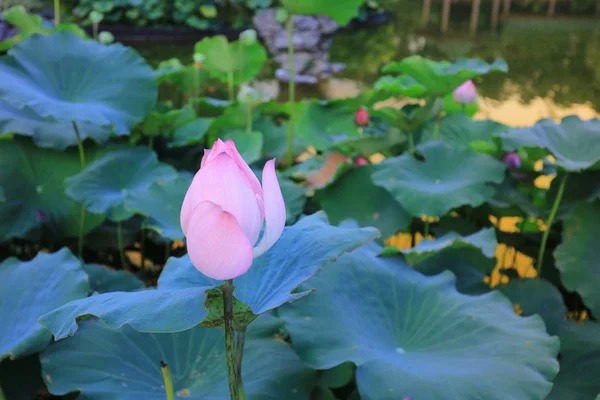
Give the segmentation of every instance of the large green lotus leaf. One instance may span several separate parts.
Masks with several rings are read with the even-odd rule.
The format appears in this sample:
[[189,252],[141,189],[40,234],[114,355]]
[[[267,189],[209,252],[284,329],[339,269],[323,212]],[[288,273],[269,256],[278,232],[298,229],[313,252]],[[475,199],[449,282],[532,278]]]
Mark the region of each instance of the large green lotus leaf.
[[[61,152],[38,148],[27,139],[0,140],[0,184],[3,188],[6,202],[0,204],[0,242],[15,237],[25,237],[33,230],[40,227],[42,223],[48,225],[57,236],[73,237],[78,235],[81,215],[81,205],[67,196],[65,192],[65,179],[78,173],[81,169],[78,155],[76,150]],[[88,213],[86,218],[85,231],[89,231],[101,223],[105,216]]]
[[418,263],[423,261],[432,256],[445,249],[452,248],[472,248],[479,249],[484,256],[488,258],[494,258],[497,246],[497,242],[494,228],[487,228],[468,236],[463,237],[459,234],[454,232],[450,232],[438,238],[431,240],[423,240],[416,246],[406,250],[402,251],[408,263],[413,266]]
[[[90,315],[98,317],[110,328],[119,328],[126,324],[141,332],[163,333],[180,332],[198,325],[208,317],[208,311],[205,306],[206,291],[223,283],[208,278],[196,270],[187,256],[179,258],[170,258],[160,278],[158,290],[148,290],[131,293],[119,292],[107,293],[72,302],[41,317],[39,322],[50,330],[57,339],[72,335],[77,331],[79,318]],[[301,220],[291,227],[285,228],[283,235],[269,251],[254,260],[253,265],[248,272],[235,280],[235,297],[250,308],[255,317],[288,302],[307,296],[311,291],[290,293],[311,277],[325,264],[345,253],[376,237],[379,233],[372,228],[348,229],[329,226],[323,215],[319,214]]]
[[[33,35],[14,47],[7,56],[0,58],[0,99],[19,109],[28,108],[37,115],[51,120],[85,122],[100,126],[113,126],[117,134],[127,133],[132,125],[144,118],[154,105],[157,95],[157,84],[152,70],[136,52],[119,44],[107,46],[95,41],[86,41],[68,32],[61,31],[47,36]],[[71,129],[64,134],[72,137]]]
[[560,292],[556,287],[544,279],[513,279],[507,284],[496,287],[513,302],[515,306],[519,306],[524,316],[536,314],[540,315],[544,320],[548,332],[553,335],[557,335],[560,329],[563,325],[567,314],[567,310]]
[[[58,395],[80,390],[80,400],[128,400],[134,398],[153,400],[165,400],[164,383],[160,366],[161,360],[168,365],[173,379],[174,391],[177,399],[229,400],[224,337],[223,331],[198,327],[180,333],[168,334],[141,333],[128,326],[117,329],[110,329],[97,320],[91,320],[84,323],[76,336],[52,344],[41,354],[42,374],[51,393]],[[242,370],[247,398],[251,400],[279,399],[306,400],[314,383],[314,371],[304,366],[287,343],[257,334],[250,327],[245,347]]]
[[[52,148],[62,150],[66,148],[77,144],[77,140],[75,131],[72,122],[58,121],[51,121],[39,116],[29,108],[17,108],[0,99],[0,134],[5,133],[14,133],[32,137],[37,146],[47,148]],[[103,126],[98,126],[91,123],[82,122],[77,124],[82,139],[91,138],[100,143],[104,143],[110,138],[112,131],[111,127]]]
[[38,354],[34,354],[29,356],[13,360],[6,359],[0,363],[0,399],[5,400],[9,400],[13,399],[18,400],[22,399],[25,400],[36,399],[38,392],[44,385],[41,376],[41,368]]
[[542,211],[534,203],[532,198],[519,189],[517,181],[511,176],[507,174],[503,182],[499,184],[491,184],[495,191],[494,196],[487,201],[494,209],[493,214],[497,216],[512,216],[523,217],[523,214],[530,217],[535,217],[540,215]]
[[214,121],[214,118],[197,118],[175,128],[173,132],[173,140],[169,145],[172,147],[177,147],[193,145],[201,143],[202,140]]
[[[379,236],[379,232],[372,228],[343,228],[329,225],[323,213],[317,213],[299,220],[295,225],[285,228],[281,237],[269,251],[254,260],[253,264],[248,272],[234,280],[235,290],[234,294],[237,299],[249,306],[254,314],[260,314],[308,295],[311,290],[303,290],[291,293],[315,274],[326,264],[332,262],[342,254],[355,249],[362,244],[370,241]],[[201,286],[221,285],[220,281],[209,279],[195,269],[187,256],[170,259],[159,279],[159,289],[180,289]]]
[[[452,113],[442,118],[439,123],[439,138],[447,141],[458,146],[469,147],[477,147],[480,143],[488,145],[490,147],[497,148],[494,136],[499,136],[509,128],[492,120],[484,120],[476,121],[461,113]],[[424,141],[433,139],[435,127],[435,121],[431,121],[423,129],[421,140]]]
[[[264,138],[263,149],[262,148],[263,154],[267,157],[278,157],[276,158],[284,157],[287,151],[287,131],[288,127],[287,123],[279,125],[269,117],[263,116],[253,122],[253,129],[262,133]],[[296,146],[295,150],[295,154],[300,152],[303,149]]]
[[563,285],[569,290],[578,292],[587,306],[591,309],[594,314],[600,315],[600,269],[600,248],[597,241],[600,236],[600,201],[593,204],[581,203],[575,207],[571,213],[564,219],[562,243],[555,250],[556,266],[560,272]]
[[0,331],[0,360],[8,357],[12,359],[32,354],[41,350],[49,343],[52,337],[51,333],[37,323],[37,319],[42,315],[73,300],[79,299],[88,295],[89,289],[88,277],[83,270],[80,261],[65,248],[52,254],[39,253],[32,261],[22,262],[15,258],[9,258],[0,265],[0,317],[3,327]]
[[106,215],[114,222],[126,220],[136,213],[126,208],[126,201],[131,196],[148,195],[148,191],[153,183],[173,180],[178,176],[177,171],[169,165],[158,162],[156,154],[152,150],[145,147],[121,147],[108,151],[80,173],[67,179],[66,193],[72,198],[84,204],[92,212]]
[[600,198],[600,171],[596,170],[588,170],[577,173],[560,171],[552,181],[550,187],[546,193],[546,204],[547,212],[550,213],[550,208],[554,203],[564,174],[567,172],[568,176],[563,195],[558,210],[557,218],[562,219],[571,212],[573,208],[581,202],[592,202]]
[[427,94],[427,89],[413,78],[409,75],[393,76],[386,75],[381,77],[375,82],[374,87],[377,90],[387,92],[394,95],[400,95],[412,98],[424,98]]
[[561,350],[560,355],[560,371],[554,381],[553,390],[546,400],[592,400],[600,391],[600,381],[598,377],[600,369],[600,324],[588,321],[578,324],[571,321],[564,325],[560,333]]
[[477,153],[465,148],[458,147],[442,141],[424,143],[417,149],[424,156],[424,161],[419,161],[409,154],[405,154],[387,160],[379,166],[373,176],[373,182],[389,191],[411,215],[416,216],[426,215],[434,217],[443,215],[452,209],[464,205],[479,206],[493,196],[494,191],[488,184],[503,182],[505,166],[500,162],[486,155]]
[[155,111],[152,111],[146,118],[141,125],[141,130],[145,136],[155,137],[160,135],[169,136],[176,127],[186,124],[196,118],[195,111],[191,105],[186,105],[180,109],[171,109],[168,105],[158,104]]
[[494,71],[507,72],[508,68],[506,62],[501,59],[497,59],[491,65],[480,59],[470,59],[462,58],[453,63],[446,61],[439,62],[428,59],[421,56],[416,55],[405,58],[399,62],[392,63],[383,68],[383,72],[388,73],[402,73],[408,75],[427,89],[432,94],[438,96],[444,96],[452,91],[466,81]]
[[135,291],[144,288],[144,282],[128,271],[115,270],[103,265],[95,264],[84,264],[83,268],[89,278],[89,282],[91,290],[98,293],[119,292],[124,292]]
[[208,71],[210,75],[224,82],[228,82],[228,77],[231,72],[234,83],[239,85],[243,82],[251,81],[258,75],[267,59],[267,53],[265,49],[258,41],[251,44],[244,44],[239,41],[229,43],[225,36],[219,35],[203,39],[196,44],[194,51],[197,54],[203,54],[206,59],[203,65]]
[[475,296],[462,295],[456,291],[453,275],[449,271],[434,277],[424,277],[397,258],[377,257],[382,247],[372,243],[342,257],[311,280],[315,293],[302,301],[280,308],[279,315],[284,320],[296,353],[311,368],[326,369],[349,360],[357,364],[357,385],[363,399],[394,400],[408,398],[434,400],[463,400],[475,397],[492,400],[517,399],[541,399],[552,389],[551,381],[558,371],[557,355],[560,342],[546,333],[543,321],[537,316],[523,318],[516,315],[510,302],[498,292]]
[[306,15],[326,15],[335,20],[338,24],[343,25],[347,24],[352,19],[358,16],[359,12],[359,8],[365,0],[330,0],[326,1],[316,0],[281,0],[281,2],[284,6],[291,14]]
[[568,171],[580,171],[591,167],[600,161],[600,119],[582,120],[576,116],[569,116],[562,119],[560,125],[549,119],[540,120],[533,127],[515,129],[501,136],[505,149],[511,151],[522,147],[527,148],[544,149],[545,153],[555,156],[556,164]]
[[347,219],[352,219],[356,221],[362,226],[372,226],[376,228],[382,233],[382,237],[386,238],[408,227],[412,218],[394,199],[389,192],[373,184],[371,177],[375,167],[369,165],[353,169],[326,188],[317,192],[316,199],[327,214],[333,224],[337,224]]
[[184,236],[180,224],[180,211],[183,200],[192,181],[192,177],[187,175],[181,174],[178,178],[169,181],[155,182],[147,191],[132,192],[125,200],[125,207],[128,209],[149,217],[142,225],[143,228],[153,230],[165,238],[172,240],[183,240]]
[[356,109],[351,107],[352,103],[336,102],[332,102],[325,105],[315,101],[310,102],[300,102],[295,105],[294,114],[295,127],[297,139],[304,147],[313,146],[318,150],[326,150],[335,144],[359,138],[358,128],[354,120]]
[[1,186],[0,189],[0,203],[2,203],[6,201],[5,194],[4,195],[4,191]]

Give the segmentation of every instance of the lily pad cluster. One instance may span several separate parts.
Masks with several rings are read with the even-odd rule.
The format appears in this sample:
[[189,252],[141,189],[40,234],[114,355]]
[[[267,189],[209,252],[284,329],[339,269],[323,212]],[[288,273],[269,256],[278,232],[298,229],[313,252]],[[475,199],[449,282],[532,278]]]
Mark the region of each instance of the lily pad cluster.
[[[503,60],[460,59],[453,63],[414,56],[387,65],[375,86],[351,98],[331,100],[309,99],[281,103],[261,93],[255,83],[269,57],[260,43],[245,37],[233,42],[219,35],[196,43],[192,65],[169,59],[154,70],[134,50],[120,44],[104,45],[64,29],[38,29],[34,19],[29,26],[0,60],[0,322],[0,398],[32,398],[40,389],[65,399],[77,391],[80,399],[165,399],[164,364],[170,369],[175,399],[229,399],[223,298],[228,284],[205,277],[191,263],[180,221],[180,208],[203,156],[217,139],[234,141],[240,154],[259,179],[265,162],[276,158],[278,180],[286,206],[286,226],[279,240],[232,283],[234,324],[246,342],[241,371],[249,400],[280,399],[593,399],[600,394],[600,360],[598,231],[600,211],[600,121],[569,116],[560,121],[543,120],[530,127],[510,127],[491,120],[473,119],[478,104],[461,104],[452,93],[465,82],[508,70]],[[281,1],[289,16],[325,14],[343,25],[356,15],[362,1]],[[528,256],[532,264],[527,271],[505,268],[514,253]],[[536,186],[539,177],[553,179],[548,189]],[[381,105],[393,97],[403,100],[401,107]],[[509,230],[500,222],[507,217],[517,222]],[[181,91],[192,81],[193,92]]]

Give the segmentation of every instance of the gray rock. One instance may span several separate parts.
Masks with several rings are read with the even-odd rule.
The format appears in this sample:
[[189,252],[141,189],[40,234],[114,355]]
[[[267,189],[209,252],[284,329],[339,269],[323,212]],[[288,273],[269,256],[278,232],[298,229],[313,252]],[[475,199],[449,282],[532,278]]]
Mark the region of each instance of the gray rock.
[[[294,65],[296,74],[295,76],[298,82],[312,84],[317,83],[318,79],[327,78],[333,73],[340,71],[344,67],[339,64],[329,64],[329,52],[332,42],[331,36],[338,30],[339,26],[335,21],[326,16],[295,16],[293,41],[295,53]],[[277,22],[275,18],[276,10],[271,8],[257,14],[254,18],[254,27],[273,55],[275,60],[280,66],[276,73],[277,78],[284,81],[289,81],[288,33],[284,25]]]

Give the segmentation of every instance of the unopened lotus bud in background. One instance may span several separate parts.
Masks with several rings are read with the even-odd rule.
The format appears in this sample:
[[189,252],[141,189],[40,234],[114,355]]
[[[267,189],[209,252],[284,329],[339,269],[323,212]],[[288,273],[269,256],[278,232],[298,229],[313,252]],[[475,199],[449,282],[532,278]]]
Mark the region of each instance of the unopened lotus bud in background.
[[[222,142],[219,138],[211,150],[205,150],[200,169],[193,179],[182,204],[180,220],[182,229],[186,237],[188,251],[192,264],[202,273],[211,278],[221,280],[233,279],[247,272],[254,258],[262,254],[272,247],[282,234],[286,219],[286,210],[282,194],[275,171],[275,158],[265,164],[262,175],[262,185],[237,150],[233,141]],[[258,241],[264,223],[263,237]]]
[[240,88],[237,97],[238,102],[249,105],[254,106],[266,100],[267,96],[262,92],[246,83],[243,83]]
[[113,43],[114,41],[114,35],[110,32],[107,31],[103,31],[99,33],[98,37],[98,41],[103,44],[107,45]]
[[364,157],[360,156],[356,158],[355,163],[354,165],[357,167],[364,166],[368,165],[368,163],[366,159]]
[[357,110],[355,116],[355,124],[361,127],[365,127],[369,125],[369,113],[367,110],[360,108],[362,109]]
[[459,104],[466,105],[473,103],[477,97],[477,93],[476,88],[473,82],[469,80],[457,88],[455,90],[453,95],[455,102]]
[[521,164],[521,161],[519,155],[515,152],[512,152],[508,153],[503,156],[502,160],[508,167],[510,169],[516,170],[520,168]]
[[98,24],[102,21],[104,16],[103,15],[101,12],[94,10],[89,13],[89,17],[90,21],[94,24]]
[[200,69],[205,61],[206,61],[206,57],[204,54],[200,53],[194,53],[193,56],[194,66],[196,69]]
[[249,29],[240,33],[239,39],[243,45],[250,45],[254,44],[257,40],[257,32],[253,29]]

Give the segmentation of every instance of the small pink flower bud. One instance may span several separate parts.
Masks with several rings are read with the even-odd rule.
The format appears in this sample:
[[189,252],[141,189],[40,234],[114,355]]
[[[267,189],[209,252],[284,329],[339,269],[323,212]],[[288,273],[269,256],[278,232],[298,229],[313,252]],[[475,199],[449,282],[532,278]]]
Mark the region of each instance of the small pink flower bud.
[[510,169],[516,170],[520,168],[521,164],[521,162],[519,156],[516,152],[506,153],[502,158],[502,160],[508,167]]
[[354,165],[357,167],[368,165],[368,163],[366,159],[364,157],[360,156],[356,158],[355,163]]
[[454,94],[454,100],[459,104],[465,105],[473,103],[477,97],[477,93],[476,88],[472,81],[470,80],[455,89]]
[[362,109],[357,110],[355,116],[355,124],[361,127],[365,127],[369,125],[369,113],[367,110],[360,108]]

